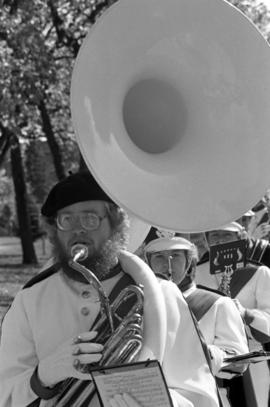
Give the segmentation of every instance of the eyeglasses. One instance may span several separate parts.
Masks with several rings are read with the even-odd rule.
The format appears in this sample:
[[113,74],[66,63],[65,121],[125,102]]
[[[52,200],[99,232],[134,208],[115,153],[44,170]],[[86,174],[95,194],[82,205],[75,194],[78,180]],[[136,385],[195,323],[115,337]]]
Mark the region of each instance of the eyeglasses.
[[92,212],[82,212],[74,214],[68,213],[64,213],[64,212],[57,215],[56,222],[58,229],[64,231],[70,231],[74,229],[78,220],[79,219],[81,227],[86,230],[91,231],[97,230],[99,228],[101,223],[103,219],[107,217],[107,214],[102,217]]

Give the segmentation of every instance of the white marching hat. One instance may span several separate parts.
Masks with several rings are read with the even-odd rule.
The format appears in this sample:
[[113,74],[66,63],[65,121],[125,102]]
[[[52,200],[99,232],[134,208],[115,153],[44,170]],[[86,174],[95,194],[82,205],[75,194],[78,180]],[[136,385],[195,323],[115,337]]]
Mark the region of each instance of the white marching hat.
[[163,238],[158,238],[151,241],[145,246],[144,251],[146,254],[151,253],[168,250],[187,250],[189,251],[194,250],[194,246],[192,243],[185,239],[181,237],[173,237],[169,238],[165,237]]
[[254,211],[250,209],[251,210],[248,210],[245,214],[244,212],[243,217],[251,217],[255,216],[255,212]]
[[244,231],[244,227],[237,222],[234,221],[234,222],[229,223],[223,226],[219,227],[216,229],[213,230],[221,230],[233,232],[237,232],[242,233]]

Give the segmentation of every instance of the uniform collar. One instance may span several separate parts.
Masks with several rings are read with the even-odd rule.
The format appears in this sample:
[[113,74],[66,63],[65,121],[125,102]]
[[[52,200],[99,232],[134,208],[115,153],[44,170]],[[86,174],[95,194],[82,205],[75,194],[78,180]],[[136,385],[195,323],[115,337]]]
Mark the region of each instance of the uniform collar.
[[[63,272],[66,276],[72,280],[77,281],[83,283],[88,283],[88,282],[83,275],[79,272],[73,269],[67,264],[62,264],[62,268]],[[106,275],[101,278],[99,278],[99,281],[103,281],[111,278],[119,274],[122,270],[121,266],[118,262],[114,267],[110,269]]]

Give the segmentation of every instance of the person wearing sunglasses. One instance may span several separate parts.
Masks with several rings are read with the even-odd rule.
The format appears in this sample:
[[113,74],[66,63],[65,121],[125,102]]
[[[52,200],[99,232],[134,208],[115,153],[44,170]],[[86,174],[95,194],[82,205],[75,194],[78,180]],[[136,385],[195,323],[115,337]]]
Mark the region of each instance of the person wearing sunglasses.
[[[92,284],[72,265],[76,258],[77,263],[91,271],[99,281],[106,297],[110,299],[123,291],[129,283],[142,285],[144,294],[143,313],[143,345],[137,360],[157,359],[161,364],[174,407],[218,407],[218,399],[214,380],[207,363],[203,350],[198,344],[198,339],[186,304],[175,284],[165,281],[160,285],[150,269],[141,258],[127,251],[129,220],[127,213],[121,208],[102,190],[88,170],[69,176],[55,185],[50,191],[41,211],[47,226],[48,237],[52,245],[52,263],[31,280],[17,294],[12,305],[3,320],[0,350],[0,407],[31,406],[49,406],[56,405],[63,394],[63,385],[70,381],[77,386],[71,400],[61,405],[70,406],[75,405],[100,406],[97,395],[80,403],[81,389],[91,385],[91,377],[83,368],[87,366],[96,365],[100,361],[104,347],[102,343],[96,339],[97,333],[92,327],[101,309],[101,299],[99,291],[96,286]],[[120,394],[111,401],[111,405],[124,405],[128,407],[143,405],[132,393],[124,396]],[[194,359],[190,364],[191,354]]]

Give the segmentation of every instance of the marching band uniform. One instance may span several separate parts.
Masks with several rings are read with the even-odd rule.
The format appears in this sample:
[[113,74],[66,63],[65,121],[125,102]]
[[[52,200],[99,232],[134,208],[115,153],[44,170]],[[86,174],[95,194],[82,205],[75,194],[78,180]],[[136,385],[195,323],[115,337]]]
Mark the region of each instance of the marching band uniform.
[[211,355],[212,371],[218,379],[217,380],[224,407],[230,405],[227,396],[227,381],[222,379],[230,379],[238,373],[242,373],[247,367],[243,365],[238,372],[233,373],[225,372],[221,370],[225,366],[224,359],[231,356],[240,355],[249,351],[243,323],[236,307],[232,300],[218,293],[201,286],[197,287],[193,281],[183,292],[184,297],[195,316],[209,349]]
[[[252,266],[252,267],[239,269],[233,273],[230,285],[230,289],[232,294],[232,298],[236,298],[246,310],[245,323],[252,329],[253,335],[259,339],[258,336],[261,335],[261,343],[270,341],[270,298],[269,294],[270,290],[270,269],[264,265],[260,266]],[[196,283],[206,286],[213,289],[218,289],[221,281],[221,275],[211,275],[209,262],[205,262],[197,267],[196,279]]]
[[[267,266],[255,264],[249,262],[246,267],[235,270],[231,278],[230,285],[231,297],[239,301],[243,310],[245,323],[248,328],[248,334],[263,346],[270,341],[270,298],[269,294],[270,290],[270,270]],[[209,261],[200,263],[197,268],[196,279],[196,283],[206,286],[212,289],[218,289],[222,278],[220,274],[210,274],[210,266]],[[246,398],[246,404],[254,407],[256,403],[255,395],[251,392]],[[246,390],[252,388],[249,370],[244,375],[244,380],[248,380],[248,385],[244,386]],[[239,386],[238,391],[240,396]],[[253,402],[251,399],[253,396]]]
[[213,372],[217,377],[224,378],[228,378],[228,374],[220,372],[224,365],[224,358],[242,354],[248,352],[248,346],[243,323],[235,305],[229,298],[195,285],[193,282],[188,289],[183,292],[184,297],[189,305],[197,320],[200,328],[212,355],[212,362]]
[[[243,365],[240,369],[233,372],[225,372],[221,370],[226,364],[223,360],[230,356],[241,355],[248,352],[248,345],[243,322],[235,304],[231,299],[206,289],[197,288],[194,282],[195,265],[197,258],[197,251],[194,245],[188,240],[182,237],[172,236],[166,236],[151,240],[144,248],[145,258],[148,263],[158,278],[170,278],[178,287],[183,293],[184,297],[198,324],[199,328],[198,333],[207,347],[211,359],[210,362],[212,372],[216,377],[229,379],[246,370],[247,365]],[[220,391],[224,407],[230,405],[228,401],[225,386]],[[157,235],[163,232],[157,231]]]
[[[100,305],[97,301],[97,293],[87,285],[69,280],[60,270],[51,274],[32,285],[31,284],[18,293],[10,309],[4,318],[0,351],[0,407],[13,407],[26,406],[35,401],[37,396],[31,387],[30,381],[38,363],[69,338],[89,329],[98,313]],[[164,354],[159,357],[173,401],[174,407],[218,407],[218,402],[214,380],[210,372],[200,345],[186,304],[178,288],[171,282],[163,281],[159,284],[154,276],[157,286],[152,290],[162,294],[157,298],[162,307],[164,298],[165,320],[166,324],[163,328],[165,347]],[[136,264],[136,256],[132,255],[124,264],[123,269],[131,275],[138,284],[138,269],[134,272],[134,258]],[[155,311],[149,295],[145,295],[145,314],[150,316],[145,320],[146,328],[151,322],[151,317]],[[119,274],[102,282],[104,288],[108,294],[119,278]],[[160,335],[155,325],[150,328],[152,333],[157,339]],[[40,406],[49,406],[50,400],[42,400]],[[147,351],[151,358],[155,357],[152,352],[151,345]]]

